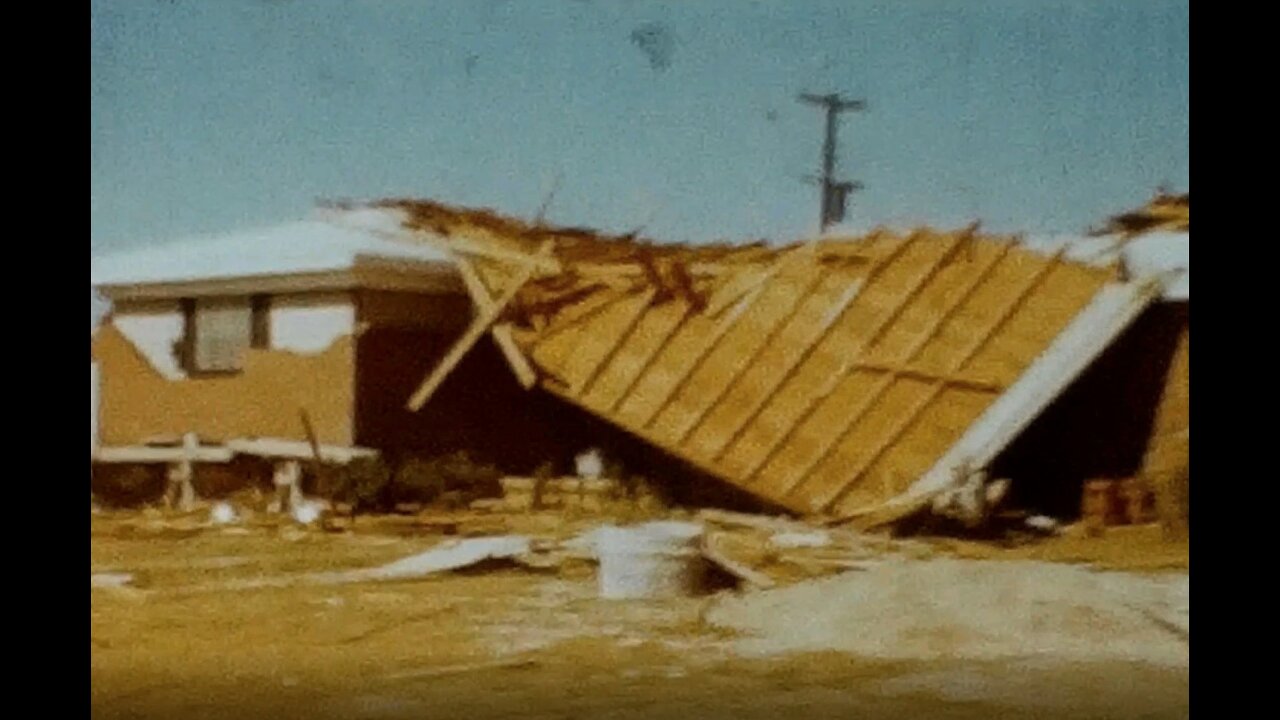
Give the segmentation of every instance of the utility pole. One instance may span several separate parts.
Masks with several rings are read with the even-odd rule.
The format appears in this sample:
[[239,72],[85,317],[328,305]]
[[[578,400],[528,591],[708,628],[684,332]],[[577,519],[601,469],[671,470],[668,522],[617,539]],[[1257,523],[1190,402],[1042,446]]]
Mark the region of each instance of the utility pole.
[[821,187],[820,212],[820,230],[825,232],[829,226],[845,218],[848,197],[852,192],[862,189],[861,183],[846,181],[837,181],[835,175],[838,115],[843,112],[865,110],[865,102],[861,100],[847,100],[836,94],[817,95],[805,93],[798,96],[801,102],[824,108],[826,113],[825,134],[822,155],[822,175],[819,181]]

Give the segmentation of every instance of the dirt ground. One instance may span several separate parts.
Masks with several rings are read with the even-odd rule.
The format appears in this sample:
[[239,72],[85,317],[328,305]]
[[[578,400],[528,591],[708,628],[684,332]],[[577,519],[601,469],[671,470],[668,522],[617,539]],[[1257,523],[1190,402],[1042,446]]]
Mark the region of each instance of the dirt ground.
[[[826,717],[893,718],[1179,718],[1188,716],[1187,672],[1133,664],[941,661],[889,663],[828,652],[751,660],[731,654],[729,638],[700,622],[710,599],[655,602],[598,600],[591,567],[541,573],[522,569],[448,575],[414,582],[217,590],[218,583],[297,572],[372,566],[436,545],[442,536],[409,532],[401,520],[362,520],[350,534],[307,532],[263,522],[232,528],[200,528],[199,523],[120,511],[92,518],[92,572],[127,572],[135,575],[134,586],[92,590],[92,705],[95,718],[500,718],[707,718]],[[957,542],[934,546],[943,554],[1092,562],[1131,569],[1186,568],[1186,547],[1163,544],[1154,528],[1140,528],[1088,540],[1070,537],[1012,550]],[[511,531],[554,535],[574,529],[555,517],[529,517]]]

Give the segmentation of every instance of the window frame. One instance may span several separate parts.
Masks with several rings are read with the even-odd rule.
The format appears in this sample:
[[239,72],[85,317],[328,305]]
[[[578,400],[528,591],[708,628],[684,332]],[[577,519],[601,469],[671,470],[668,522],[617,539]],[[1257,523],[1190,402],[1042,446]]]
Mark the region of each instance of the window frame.
[[207,303],[223,303],[246,304],[249,314],[249,338],[244,350],[257,350],[270,349],[271,344],[270,321],[271,295],[257,293],[246,295],[208,296],[183,298],[180,302],[183,331],[175,349],[180,366],[189,377],[223,377],[239,375],[244,371],[243,360],[235,368],[210,368],[200,367],[197,362],[199,337],[198,328],[198,315],[201,305]]

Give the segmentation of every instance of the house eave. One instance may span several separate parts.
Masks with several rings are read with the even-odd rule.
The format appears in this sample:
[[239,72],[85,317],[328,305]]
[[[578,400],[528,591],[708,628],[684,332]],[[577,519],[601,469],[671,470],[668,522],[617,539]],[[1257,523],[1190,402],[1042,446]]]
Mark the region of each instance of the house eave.
[[105,283],[92,286],[110,301],[135,300],[153,300],[262,294],[287,294],[344,291],[366,289],[436,294],[452,294],[466,292],[453,266],[443,263],[408,262],[361,255],[351,267],[337,270],[271,274],[139,283]]

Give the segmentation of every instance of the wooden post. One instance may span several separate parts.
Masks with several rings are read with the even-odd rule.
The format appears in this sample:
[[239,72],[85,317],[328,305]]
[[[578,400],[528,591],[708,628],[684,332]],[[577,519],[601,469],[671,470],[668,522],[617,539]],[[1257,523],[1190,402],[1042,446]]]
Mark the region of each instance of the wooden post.
[[299,461],[291,459],[277,461],[273,477],[276,495],[275,499],[268,508],[269,512],[285,512],[291,510],[297,503],[301,496],[299,484],[301,469]]
[[[318,437],[309,414],[305,408],[299,410],[304,430],[312,455],[311,469],[312,473],[313,492],[320,492],[324,484],[324,462]],[[294,507],[301,498],[301,474],[299,470],[297,483],[299,492],[290,500],[290,508]]]
[[184,512],[192,510],[197,502],[193,481],[194,477],[194,456],[199,444],[198,436],[194,433],[186,433],[182,440],[182,458],[168,467],[165,500],[166,507]]

